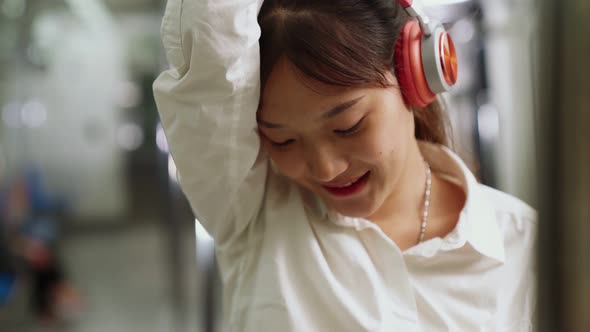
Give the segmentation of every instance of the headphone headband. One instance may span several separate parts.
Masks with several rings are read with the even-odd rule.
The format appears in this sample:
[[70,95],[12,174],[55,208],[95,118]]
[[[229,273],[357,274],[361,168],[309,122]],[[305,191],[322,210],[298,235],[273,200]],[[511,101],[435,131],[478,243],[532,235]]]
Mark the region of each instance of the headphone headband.
[[404,9],[410,17],[416,18],[420,25],[422,32],[426,37],[430,36],[439,24],[431,21],[425,13],[423,9],[422,5],[420,1],[408,0],[396,0]]
[[398,0],[399,3],[405,8],[412,6],[412,4],[413,0]]

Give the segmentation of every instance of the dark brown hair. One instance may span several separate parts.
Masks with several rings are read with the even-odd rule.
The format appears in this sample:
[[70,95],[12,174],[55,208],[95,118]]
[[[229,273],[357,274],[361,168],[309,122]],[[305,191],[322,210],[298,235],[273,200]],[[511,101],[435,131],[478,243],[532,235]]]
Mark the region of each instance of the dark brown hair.
[[[334,86],[347,87],[368,86],[391,87],[386,75],[394,69],[394,46],[402,28],[409,18],[395,0],[265,0],[258,18],[261,29],[260,49],[261,53],[261,80],[263,88],[273,68],[281,57],[286,57],[301,73],[315,81]],[[449,146],[450,144],[447,132],[449,128],[447,115],[439,101],[435,101],[423,109],[414,109],[415,127],[415,137],[419,139]]]

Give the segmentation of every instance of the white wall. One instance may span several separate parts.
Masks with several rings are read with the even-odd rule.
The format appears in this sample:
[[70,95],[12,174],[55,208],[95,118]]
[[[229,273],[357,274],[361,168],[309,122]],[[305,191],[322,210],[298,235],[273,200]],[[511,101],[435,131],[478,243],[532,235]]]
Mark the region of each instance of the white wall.
[[21,105],[33,101],[45,106],[47,121],[39,128],[8,128],[2,131],[2,140],[12,165],[20,167],[29,159],[39,163],[46,173],[49,186],[56,191],[65,194],[71,201],[76,216],[84,220],[101,220],[118,218],[124,216],[127,203],[123,154],[117,145],[115,132],[121,116],[117,103],[119,88],[126,78],[123,56],[118,38],[106,29],[91,29],[84,21],[68,12],[63,12],[39,18],[34,42],[44,57],[45,68],[35,68],[19,62],[11,69],[3,89],[4,101],[13,101]]
[[537,149],[535,136],[536,124],[533,87],[534,61],[533,37],[536,12],[532,1],[528,0],[481,0],[484,11],[487,60],[487,71],[489,79],[491,104],[499,111],[499,140],[496,145],[497,165],[497,177],[499,189],[510,193],[533,205],[536,204],[535,193],[537,170],[532,166],[536,165]]

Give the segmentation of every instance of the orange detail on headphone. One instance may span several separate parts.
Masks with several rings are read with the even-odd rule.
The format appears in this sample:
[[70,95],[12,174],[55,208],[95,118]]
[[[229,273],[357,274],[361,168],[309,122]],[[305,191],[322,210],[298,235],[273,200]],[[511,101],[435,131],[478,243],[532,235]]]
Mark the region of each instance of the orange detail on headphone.
[[443,75],[447,84],[451,86],[455,84],[457,80],[458,64],[457,57],[455,49],[454,44],[447,32],[441,34],[439,41],[440,51],[440,58],[441,66],[443,71]]

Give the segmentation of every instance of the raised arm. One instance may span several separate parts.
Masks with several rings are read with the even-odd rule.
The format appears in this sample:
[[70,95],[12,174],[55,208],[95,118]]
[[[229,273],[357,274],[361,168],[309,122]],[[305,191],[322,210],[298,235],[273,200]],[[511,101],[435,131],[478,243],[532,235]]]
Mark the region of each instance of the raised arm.
[[256,17],[263,0],[168,0],[166,11],[162,24],[162,37],[170,67],[159,76],[153,85],[156,101],[172,155],[179,173],[181,185],[197,217],[214,238],[219,249],[242,236],[259,211],[264,193],[267,165],[265,158],[259,157],[259,139],[256,133],[256,112],[258,104],[260,86],[259,71],[259,40],[260,31]]

